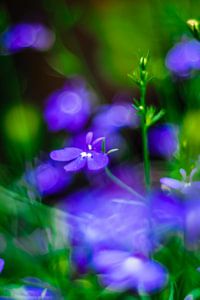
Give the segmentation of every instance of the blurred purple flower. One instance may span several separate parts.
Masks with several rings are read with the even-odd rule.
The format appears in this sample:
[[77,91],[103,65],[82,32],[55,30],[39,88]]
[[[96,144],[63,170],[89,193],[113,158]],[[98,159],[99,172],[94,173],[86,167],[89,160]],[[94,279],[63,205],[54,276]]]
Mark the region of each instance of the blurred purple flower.
[[24,48],[33,48],[38,50],[39,51],[44,51],[49,49],[53,45],[55,38],[55,37],[52,31],[42,24],[34,23],[19,23],[12,27],[7,29],[1,36],[0,39],[1,46],[3,53],[3,54],[16,52]]
[[199,249],[200,241],[200,195],[199,193],[194,195],[196,196],[194,198],[193,194],[188,194],[186,199],[184,203],[185,209],[185,239],[187,243],[187,247],[188,246],[196,247],[196,249]]
[[68,185],[71,181],[71,176],[64,171],[62,167],[57,165],[50,162],[45,162],[47,163],[43,163],[36,167],[36,169],[30,172],[26,175],[27,180],[37,189],[40,194],[44,196],[46,195],[50,195],[60,191],[61,190]]
[[55,131],[64,130],[68,131],[73,132],[79,131],[85,125],[88,120],[91,110],[92,103],[94,99],[94,95],[89,91],[87,90],[85,85],[82,80],[71,80],[66,86],[50,95],[50,97],[48,98],[44,113],[44,117],[50,131]]
[[158,263],[138,256],[131,255],[127,252],[114,250],[103,250],[95,254],[93,260],[93,266],[100,274],[100,278],[102,282],[108,289],[122,291],[130,289],[136,289],[139,293],[143,293],[150,292],[163,288],[166,284],[168,278],[166,269]]
[[1,257],[0,260],[0,271],[1,273],[4,267],[5,262],[4,261]]
[[163,125],[158,125],[153,127],[149,129],[148,138],[149,148],[151,155],[154,155],[168,159],[170,159],[173,155],[178,149],[178,131],[176,127],[174,125],[170,124],[161,124]]
[[185,209],[182,201],[174,195],[161,192],[154,192],[150,197],[150,206],[151,220],[152,232],[154,236],[155,241],[165,238],[168,234],[183,230],[184,226]]
[[192,70],[199,70],[200,68],[200,44],[197,40],[191,39],[193,40],[186,40],[176,44],[168,53],[165,62],[168,69],[172,72],[182,77],[186,77],[190,75]]
[[101,108],[99,113],[97,113],[93,120],[93,122],[92,126],[95,128],[100,129],[105,131],[105,133],[112,133],[119,130],[120,128],[129,127],[131,128],[138,127],[139,121],[139,119],[131,104],[123,103],[117,103],[119,104],[105,105]]
[[100,142],[104,139],[103,137],[96,139],[93,142],[93,134],[94,133],[90,132],[86,135],[86,143],[84,149],[77,148],[73,147],[69,147],[59,150],[52,151],[50,154],[51,159],[58,161],[68,162],[68,164],[64,166],[65,171],[77,171],[83,168],[87,164],[88,169],[94,171],[96,171],[105,168],[108,163],[109,159],[107,154],[102,152],[97,152],[95,148],[96,144]]
[[184,194],[193,193],[195,193],[197,190],[199,193],[200,189],[200,181],[191,181],[193,180],[193,176],[197,173],[197,169],[195,167],[191,172],[188,178],[185,170],[184,169],[180,169],[180,173],[182,177],[182,180],[179,180],[166,177],[160,179],[161,185],[163,189],[166,189],[178,191]]
[[131,195],[123,191],[120,191],[110,187],[109,188],[101,191],[93,190],[85,190],[72,195],[66,199],[63,209],[67,211],[70,215],[69,219],[71,235],[73,243],[77,247],[85,248],[92,253],[96,250],[101,249],[117,249],[129,251],[136,253],[139,252],[147,255],[153,246],[150,237],[150,233],[149,212],[146,204],[141,201],[137,201],[133,200]]
[[31,278],[29,284],[18,287],[12,288],[14,287],[6,287],[6,290],[9,290],[10,296],[15,298],[13,299],[19,299],[34,300],[39,299],[52,300],[56,300],[63,299],[59,293],[54,289],[53,289],[47,284],[37,279]]

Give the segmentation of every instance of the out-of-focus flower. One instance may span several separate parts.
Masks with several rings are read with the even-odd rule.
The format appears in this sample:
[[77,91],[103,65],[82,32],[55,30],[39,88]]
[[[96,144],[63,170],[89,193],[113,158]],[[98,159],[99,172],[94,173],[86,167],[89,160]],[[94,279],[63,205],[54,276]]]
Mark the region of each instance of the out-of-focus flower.
[[166,177],[160,179],[161,184],[163,189],[175,190],[184,193],[195,192],[195,190],[200,190],[200,181],[191,181],[193,180],[193,176],[196,174],[197,170],[195,167],[191,172],[189,176],[187,176],[186,172],[184,169],[180,169],[180,173],[182,177],[182,180],[178,180]]
[[84,149],[77,148],[73,147],[69,147],[59,150],[52,151],[50,154],[51,159],[58,161],[68,162],[69,163],[64,166],[65,171],[77,171],[83,168],[87,164],[88,169],[94,171],[99,170],[105,168],[108,163],[109,159],[107,154],[102,152],[97,152],[95,148],[95,145],[100,142],[104,139],[103,137],[96,139],[93,142],[93,134],[94,133],[90,132],[86,135],[86,141]]
[[139,119],[136,113],[130,103],[119,102],[114,104],[108,105],[104,105],[100,107],[97,113],[92,120],[91,129],[98,137],[102,135],[106,137],[107,143],[107,148],[111,148],[115,147],[120,148],[120,152],[116,152],[115,156],[119,156],[127,150],[127,142],[121,133],[120,130],[124,128],[134,128],[138,127],[139,123]]
[[0,271],[1,273],[4,267],[5,262],[4,261],[1,257],[0,260]]
[[178,131],[176,127],[174,125],[170,124],[161,124],[163,125],[158,125],[150,128],[149,130],[148,137],[149,149],[151,154],[154,155],[168,159],[170,159],[177,150],[178,148]]
[[187,199],[184,203],[185,209],[185,240],[187,241],[187,245],[190,246],[195,247],[195,246],[199,247],[200,235],[200,200],[199,193],[195,194],[195,198],[190,194],[187,195]]
[[19,51],[22,49],[27,48],[33,48],[39,51],[45,51],[51,48],[53,44],[55,39],[55,35],[52,31],[42,24],[36,23],[19,23],[9,28],[1,35],[0,39],[0,43],[2,50],[2,54],[13,53]]
[[88,190],[73,194],[65,202],[64,206],[59,208],[66,210],[70,216],[68,219],[70,227],[70,231],[72,242],[75,248],[74,249],[77,254],[76,258],[80,255],[83,262],[84,252],[85,250],[85,257],[90,252],[90,257],[95,250],[104,249],[118,249],[128,251],[132,253],[137,253],[139,252],[147,255],[153,246],[150,237],[150,231],[149,212],[146,204],[141,201],[137,201],[133,200],[131,195],[126,192],[117,190],[114,188],[109,187],[109,189],[98,191],[95,190],[88,192]]
[[155,238],[155,241],[162,239],[168,235],[168,234],[183,230],[184,226],[185,209],[182,201],[174,195],[165,193],[158,191],[160,192],[155,192],[151,195],[150,200],[150,206],[151,220],[152,232]]
[[167,278],[168,278],[166,269],[158,263],[139,256],[130,255],[128,252],[112,250],[103,250],[94,254],[93,263],[93,267],[100,273],[100,277],[102,282],[108,289],[122,291],[130,289],[136,289],[139,293],[143,293],[150,292],[163,288],[167,282]]
[[165,63],[166,63],[167,68],[173,73],[177,75],[182,77],[186,77],[190,75],[192,71],[200,69],[200,44],[197,40],[191,39],[193,40],[188,40],[178,43],[168,52]]
[[94,117],[93,122],[93,127],[96,128],[100,129],[105,131],[105,133],[112,133],[117,131],[122,128],[127,127],[131,128],[138,127],[139,121],[139,119],[131,104],[123,103],[117,103],[119,104],[105,105],[101,108],[99,113]]
[[80,80],[71,80],[68,84],[61,89],[51,94],[47,101],[44,113],[44,117],[49,129],[50,130],[55,132],[60,130],[64,130],[72,132],[75,132],[81,129],[85,125],[88,120],[91,110],[92,103],[94,99],[94,95],[89,91],[87,89],[84,82]]
[[50,162],[45,162],[47,163],[43,163],[36,167],[33,171],[29,172],[26,176],[27,180],[36,188],[41,195],[50,195],[60,191],[61,190],[68,185],[71,181],[71,176],[64,171],[62,166],[60,166],[54,163],[54,164]]
[[26,278],[23,280],[26,284],[22,286],[7,286],[5,291],[9,294],[7,295],[15,298],[11,298],[14,299],[19,300],[23,299],[30,300],[42,299],[49,300],[56,300],[63,299],[62,297],[56,289],[51,287],[48,283],[43,282],[40,280],[36,278]]

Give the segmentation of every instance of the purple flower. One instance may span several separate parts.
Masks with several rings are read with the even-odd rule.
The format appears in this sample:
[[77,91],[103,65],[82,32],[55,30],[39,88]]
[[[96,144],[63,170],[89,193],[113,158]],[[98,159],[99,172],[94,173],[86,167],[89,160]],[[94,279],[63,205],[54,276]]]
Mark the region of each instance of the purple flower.
[[0,271],[1,273],[4,267],[5,262],[4,261],[1,257],[0,260]]
[[[153,127],[149,129],[148,137],[149,149],[151,154],[156,156],[163,157],[167,159],[171,158],[178,148],[178,131],[176,127],[174,125],[170,124],[161,124],[163,125],[158,125]],[[159,139],[159,143],[157,142]]]
[[52,151],[50,154],[51,159],[58,161],[68,162],[69,163],[64,166],[65,171],[77,171],[83,168],[87,164],[88,169],[94,171],[96,171],[105,168],[109,161],[108,156],[106,153],[98,152],[94,149],[96,144],[104,139],[103,137],[97,139],[93,141],[93,134],[94,133],[90,132],[86,135],[86,144],[84,148],[84,149],[72,147],[69,147],[59,150]]
[[70,224],[70,233],[72,240],[72,244],[78,248],[82,249],[77,251],[83,258],[83,249],[87,249],[85,256],[88,252],[91,253],[98,249],[118,249],[128,251],[135,253],[141,252],[146,256],[153,247],[153,243],[150,237],[150,230],[149,213],[147,205],[141,201],[134,200],[130,194],[123,191],[119,191],[112,187],[108,187],[110,188],[99,191],[95,189],[91,191],[86,190],[73,194],[65,200],[64,207],[60,206],[60,208],[66,210],[70,216],[68,220]]
[[172,232],[180,232],[184,227],[184,221],[185,211],[183,203],[180,199],[171,194],[167,194],[162,192],[155,192],[151,195],[150,200],[151,222],[152,227],[152,231],[156,241],[161,239],[167,235]]
[[13,299],[19,299],[34,300],[38,299],[53,300],[57,300],[62,299],[61,295],[52,291],[45,287],[41,287],[32,285],[25,285],[25,286],[13,288],[6,287],[8,290],[9,288],[10,296],[13,297],[15,298]]
[[103,106],[98,114],[94,117],[93,122],[93,127],[99,129],[101,129],[108,133],[112,133],[118,131],[119,131],[120,128],[129,127],[131,128],[138,127],[139,121],[138,117],[131,104],[123,103],[117,103],[119,104],[105,105]]
[[186,77],[190,75],[192,70],[199,70],[200,68],[200,43],[196,40],[187,40],[176,44],[168,53],[166,59],[166,65],[169,70],[177,75],[182,77]]
[[12,299],[19,299],[34,300],[38,299],[55,300],[59,300],[63,299],[58,289],[55,288],[51,286],[46,282],[44,282],[37,278],[33,277],[27,277],[23,279],[22,278],[23,285],[17,285],[12,284],[8,285],[5,286],[5,292],[4,292],[6,296]]
[[20,23],[8,29],[1,35],[0,40],[1,46],[3,49],[5,54],[8,53],[13,53],[25,48],[33,48],[38,50],[39,51],[43,51],[47,50],[53,45],[55,38],[53,32],[48,29],[44,25],[36,23]]
[[93,94],[89,91],[87,89],[84,82],[82,80],[74,79],[69,82],[62,88],[50,95],[47,101],[44,113],[44,117],[50,131],[55,131],[64,130],[72,132],[76,132],[83,128],[87,121],[91,112],[91,108],[93,100]]
[[185,170],[184,169],[180,169],[180,173],[182,176],[182,180],[179,180],[166,177],[160,179],[161,184],[163,189],[166,189],[178,191],[184,194],[186,194],[200,190],[200,181],[191,181],[193,180],[193,176],[196,174],[197,170],[195,167],[191,172],[188,178]]
[[162,288],[166,285],[168,277],[167,272],[163,266],[156,262],[137,256],[131,255],[127,252],[114,250],[103,250],[94,254],[93,262],[93,266],[100,275],[100,278],[102,282],[108,289],[122,291],[130,289],[136,289],[140,293],[151,292]]
[[62,167],[57,165],[50,162],[45,162],[36,167],[33,171],[29,172],[26,176],[27,180],[32,184],[33,184],[40,194],[44,196],[53,194],[61,190],[68,185],[71,181],[71,176],[64,171]]

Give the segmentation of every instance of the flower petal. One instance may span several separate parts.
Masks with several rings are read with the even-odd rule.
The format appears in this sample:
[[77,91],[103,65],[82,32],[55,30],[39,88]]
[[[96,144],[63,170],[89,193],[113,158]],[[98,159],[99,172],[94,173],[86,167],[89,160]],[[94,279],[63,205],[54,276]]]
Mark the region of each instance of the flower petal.
[[104,271],[108,269],[111,269],[117,265],[118,265],[124,261],[129,255],[129,254],[123,251],[117,250],[103,250],[99,252],[98,251],[95,255],[94,253],[93,263],[94,267],[98,270],[96,271]]
[[68,147],[63,149],[52,151],[50,154],[51,159],[58,161],[69,161],[74,159],[78,157],[82,151],[81,149],[73,147]]
[[174,179],[165,177],[160,179],[161,184],[163,184],[163,185],[173,189],[180,190],[182,190],[184,188],[185,184],[184,182]]
[[99,153],[94,151],[91,152],[92,156],[93,157],[88,157],[87,162],[89,171],[90,170],[98,170],[103,168],[107,165],[109,160],[107,155],[103,153]]
[[93,136],[93,132],[88,132],[86,136],[86,144],[88,145],[92,143]]
[[86,158],[82,158],[81,156],[76,159],[70,162],[66,165],[64,167],[65,171],[77,171],[84,167],[86,163]]

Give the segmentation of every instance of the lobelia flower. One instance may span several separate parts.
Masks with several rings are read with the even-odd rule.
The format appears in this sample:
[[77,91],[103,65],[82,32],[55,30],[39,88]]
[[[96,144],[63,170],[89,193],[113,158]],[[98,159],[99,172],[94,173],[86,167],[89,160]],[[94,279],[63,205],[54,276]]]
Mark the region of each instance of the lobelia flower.
[[141,257],[137,255],[130,255],[128,252],[115,250],[103,250],[98,252],[94,255],[93,262],[93,266],[100,275],[100,278],[102,282],[108,289],[120,291],[124,291],[130,289],[136,289],[140,293],[151,292],[162,288],[166,285],[168,277],[166,269],[160,264],[154,261]]
[[115,156],[118,157],[127,151],[128,145],[126,140],[121,133],[121,129],[126,128],[137,128],[139,124],[139,119],[136,112],[133,108],[130,103],[120,102],[122,103],[112,103],[114,104],[100,106],[98,113],[94,116],[92,121],[91,130],[101,137],[102,133],[106,138],[108,140],[107,144],[111,149],[115,144],[115,147],[120,148],[120,152],[116,152]]
[[55,300],[64,299],[58,294],[57,294],[46,288],[39,287],[30,285],[26,285],[21,287],[15,288],[11,288],[9,289],[10,295],[8,296],[15,297],[11,299],[19,300],[23,299],[30,300],[42,299],[47,300]]
[[92,109],[92,105],[95,100],[95,96],[91,91],[87,89],[85,82],[81,79],[76,78],[69,81],[65,86],[51,94],[48,98],[45,107],[44,118],[48,126],[48,130],[55,132],[60,130],[64,130],[72,132],[80,131],[87,122],[91,113]]
[[149,203],[150,205],[151,221],[152,230],[154,237],[155,242],[164,238],[169,234],[173,232],[181,232],[184,227],[185,209],[183,203],[176,195],[172,194],[167,194],[160,191],[156,191],[150,195],[150,199]]
[[192,192],[199,191],[200,187],[200,181],[191,181],[193,180],[193,176],[197,173],[197,169],[195,167],[191,172],[188,178],[185,170],[184,169],[180,169],[180,173],[183,179],[181,180],[174,179],[166,177],[160,179],[161,185],[163,189],[175,190],[185,194],[186,193]]
[[19,23],[7,29],[0,37],[0,43],[2,50],[3,54],[12,53],[14,53],[22,49],[27,48],[33,48],[39,51],[45,51],[49,49],[53,45],[55,38],[54,34],[52,31],[42,24],[36,23]]
[[[178,130],[175,125],[171,124],[160,124],[162,125],[157,125],[150,128],[148,134],[148,138],[149,150],[151,154],[157,156],[162,157],[168,159],[170,159],[178,149]],[[159,143],[157,142],[159,139]]]
[[65,171],[77,171],[81,169],[87,165],[88,170],[96,171],[102,169],[106,167],[109,161],[108,156],[106,153],[96,151],[95,147],[97,143],[98,143],[104,139],[103,137],[96,139],[93,142],[93,134],[94,133],[90,132],[86,134],[86,141],[84,149],[73,147],[67,147],[63,149],[59,150],[52,151],[50,154],[51,159],[58,161],[68,162],[69,163],[64,166]]
[[166,63],[167,68],[172,72],[181,77],[188,77],[194,69],[195,70],[199,70],[200,68],[200,45],[199,41],[192,39],[193,40],[188,40],[178,43],[168,52],[165,63]]
[[26,176],[27,180],[35,187],[42,196],[51,195],[55,193],[60,191],[68,185],[70,184],[71,180],[72,179],[70,175],[65,172],[62,167],[55,164],[55,161],[53,165],[52,162],[44,162],[36,167],[33,171],[28,172]]
[[2,272],[4,267],[5,262],[4,261],[1,257],[0,260],[0,272]]
[[21,284],[10,284],[5,286],[4,295],[5,295],[5,299],[9,298],[10,299],[20,300],[24,299],[29,300],[43,299],[48,300],[59,300],[63,299],[58,289],[51,286],[46,282],[44,282],[37,278],[33,277],[27,277],[23,279],[22,278],[23,285]]
[[100,108],[100,112],[95,116],[93,120],[93,124],[94,128],[100,128],[104,130],[106,132],[112,133],[118,131],[122,128],[128,128],[126,127],[133,128],[138,127],[139,123],[139,119],[136,113],[136,112],[131,105],[132,104],[126,103],[117,103],[119,104],[105,105]]
[[67,222],[69,230],[69,234],[72,246],[72,258],[79,271],[84,272],[90,267],[92,257],[95,252],[103,249],[112,250],[116,250],[116,249],[133,253],[139,253],[146,257],[154,246],[151,237],[151,231],[149,219],[149,211],[147,205],[142,201],[134,200],[132,195],[122,190],[117,189],[113,186],[109,186],[108,188],[99,190],[99,189],[90,190],[86,189],[72,194],[59,205],[59,209],[67,211]]

